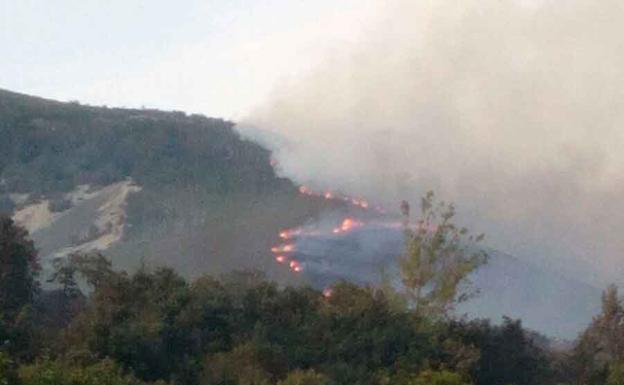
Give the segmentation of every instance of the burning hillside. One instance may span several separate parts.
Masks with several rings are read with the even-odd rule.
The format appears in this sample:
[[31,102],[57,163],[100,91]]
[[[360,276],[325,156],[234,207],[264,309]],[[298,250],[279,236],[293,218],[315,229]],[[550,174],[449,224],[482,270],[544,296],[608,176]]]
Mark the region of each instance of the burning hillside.
[[317,286],[325,286],[339,279],[346,279],[357,282],[371,283],[379,279],[381,270],[393,265],[402,250],[402,222],[395,216],[389,215],[383,207],[371,204],[367,199],[360,197],[352,197],[342,193],[330,190],[318,192],[304,185],[299,187],[299,194],[342,203],[342,211],[328,214],[325,218],[300,226],[281,230],[278,235],[279,243],[272,247],[271,251],[276,262],[296,274],[304,274]]

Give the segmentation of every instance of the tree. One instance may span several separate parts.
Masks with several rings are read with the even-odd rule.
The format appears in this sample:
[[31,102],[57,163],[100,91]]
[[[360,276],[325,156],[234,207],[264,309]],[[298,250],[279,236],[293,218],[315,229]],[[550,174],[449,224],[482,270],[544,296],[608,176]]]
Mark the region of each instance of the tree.
[[485,238],[482,234],[477,236],[470,234],[466,228],[457,227],[453,222],[455,211],[454,205],[441,202],[437,203],[433,192],[429,192],[421,199],[420,216],[413,225],[410,220],[410,205],[402,201],[401,208],[404,218],[404,226],[406,250],[399,260],[401,275],[408,299],[412,304],[416,313],[420,315],[445,315],[459,302],[465,301],[474,293],[467,287],[469,283],[468,275],[487,261],[487,254],[477,246]]
[[278,385],[329,385],[329,380],[323,374],[319,373],[312,369],[306,371],[296,370],[288,374],[286,378],[278,383]]
[[45,359],[30,365],[22,366],[19,370],[19,377],[21,385],[143,385],[144,383],[129,375],[124,374],[122,370],[117,364],[110,360],[106,359],[83,367],[70,365],[64,362]]
[[204,385],[269,385],[273,383],[271,373],[267,370],[265,362],[270,357],[260,355],[258,349],[252,341],[236,347],[229,352],[216,354],[208,357],[205,364],[201,384]]
[[457,338],[466,345],[472,346],[478,350],[479,354],[478,358],[468,371],[475,382],[480,385],[530,385],[547,383],[552,374],[546,352],[536,341],[541,341],[540,336],[526,331],[519,320],[513,320],[504,316],[502,325],[492,325],[489,320],[453,321],[450,324],[449,334]]
[[38,289],[38,285],[35,278],[39,270],[38,257],[33,243],[29,238],[26,230],[16,225],[10,217],[0,214],[0,312],[2,320],[10,324],[14,322],[24,307],[31,304]]
[[27,231],[16,225],[10,217],[0,215],[0,348],[10,353],[16,362],[32,356],[35,351],[33,334],[35,330],[33,320],[33,302],[38,291],[38,283],[35,278],[39,270],[37,255],[33,243],[28,237]]
[[11,359],[4,353],[0,352],[0,385],[11,385],[17,383],[17,376],[15,372],[13,363]]
[[438,371],[425,370],[418,375],[415,379],[409,382],[409,385],[470,385],[471,383],[467,381],[460,375],[456,373],[444,370]]
[[189,332],[176,323],[178,316],[187,303],[188,289],[186,281],[170,269],[163,268],[150,272],[141,269],[131,276],[110,270],[110,261],[97,254],[76,259],[78,266],[77,270],[93,287],[89,302],[84,311],[73,320],[68,329],[65,341],[73,352],[88,351],[100,358],[109,357],[117,362],[124,369],[133,371],[139,379],[149,381],[160,379],[168,380],[180,372],[179,368],[187,363],[186,358],[191,347]]
[[609,368],[609,373],[605,385],[624,385],[624,363],[621,362],[612,364]]
[[609,366],[617,362],[624,362],[624,310],[615,285],[611,285],[602,293],[602,309],[600,314],[595,317],[589,327],[583,332],[578,341],[571,360],[575,374],[579,381],[590,383],[603,383],[609,374]]
[[[53,272],[51,276],[48,280],[49,283],[57,283],[60,287],[58,298],[56,305],[57,322],[59,326],[65,327],[79,311],[85,297],[81,291],[77,280],[77,276],[79,265],[78,261],[84,257],[78,254],[72,254],[66,257],[61,257],[57,258],[52,261]],[[48,296],[48,302],[50,302],[50,296]]]

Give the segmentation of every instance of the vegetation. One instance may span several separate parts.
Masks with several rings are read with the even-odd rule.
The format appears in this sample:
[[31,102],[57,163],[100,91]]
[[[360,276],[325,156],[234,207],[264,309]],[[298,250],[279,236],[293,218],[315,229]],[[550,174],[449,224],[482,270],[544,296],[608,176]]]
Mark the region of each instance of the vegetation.
[[467,229],[456,226],[453,222],[455,212],[454,205],[436,201],[433,192],[429,192],[422,198],[420,217],[412,227],[410,221],[410,205],[404,201],[401,206],[404,217],[404,229],[406,237],[406,251],[399,261],[403,283],[407,292],[407,297],[413,305],[416,312],[426,314],[430,316],[447,314],[456,303],[466,301],[471,294],[462,284],[466,284],[468,275],[486,261],[486,254],[476,246],[483,239],[483,235],[476,236],[469,234]]
[[[40,285],[37,250],[27,234],[8,217],[0,215],[0,385],[343,385],[554,385],[558,384],[611,385],[624,384],[624,309],[615,286],[605,290],[602,311],[569,351],[553,350],[547,338],[523,328],[519,320],[506,319],[499,325],[486,320],[467,320],[453,315],[453,306],[471,296],[467,277],[486,260],[477,243],[483,238],[453,224],[454,208],[427,195],[421,202],[420,217],[412,222],[408,203],[403,204],[407,252],[399,258],[404,290],[394,290],[391,285],[362,286],[340,281],[325,293],[308,287],[281,287],[253,269],[216,276],[202,275],[190,281],[171,268],[141,268],[131,273],[114,269],[110,260],[100,254],[78,254],[52,261],[48,285]],[[98,108],[58,103],[0,91],[0,211],[13,210],[15,203],[8,193],[24,192],[49,198],[51,211],[65,211],[69,204],[63,193],[80,184],[105,184],[131,177],[144,187],[144,199],[130,203],[129,215],[147,226],[161,222],[166,208],[161,202],[169,195],[180,201],[179,186],[201,197],[271,196],[294,186],[274,175],[265,149],[240,139],[227,122],[179,113]],[[276,234],[269,226],[240,227],[250,229]],[[216,239],[224,234],[211,228]],[[191,190],[206,189],[206,196]]]
[[[241,140],[234,130],[231,122],[178,112],[164,112],[153,110],[114,109],[84,106],[73,103],[61,103],[12,93],[0,90],[0,188],[6,192],[31,194],[35,196],[68,191],[81,184],[104,185],[131,177],[142,186],[199,184],[210,190],[223,193],[240,192],[262,193],[290,186],[288,181],[276,178],[269,164],[269,152],[255,143]],[[0,190],[1,206],[6,198]]]
[[[98,107],[52,101],[0,90],[0,213],[7,213],[47,198],[50,211],[60,214],[73,206],[66,193],[86,183],[94,190],[129,178],[142,189],[128,196],[124,219],[124,237],[107,253],[117,266],[132,269],[144,262],[172,266],[186,276],[208,271],[224,272],[240,266],[253,267],[258,265],[257,255],[248,251],[265,250],[283,226],[294,226],[317,214],[328,204],[325,200],[301,196],[290,180],[278,177],[270,163],[270,152],[256,143],[241,139],[231,122],[178,112]],[[85,228],[47,226],[34,234],[44,256],[53,254],[62,248],[74,246],[94,237],[99,231],[88,231],[90,214],[81,209],[69,215],[85,222]]]
[[100,254],[75,255],[54,262],[55,274],[51,277],[59,289],[42,291],[36,286],[36,254],[24,231],[5,217],[1,229],[0,255],[14,262],[2,266],[22,266],[16,270],[26,290],[19,300],[2,302],[2,313],[7,315],[2,326],[4,344],[0,348],[0,383],[21,385],[62,384],[76,385],[203,384],[245,384],[317,385],[344,384],[452,385],[620,384],[623,376],[620,347],[623,310],[614,287],[605,293],[603,312],[582,337],[573,353],[565,354],[550,351],[545,338],[523,329],[520,321],[508,319],[500,326],[485,320],[470,321],[425,313],[396,299],[387,287],[364,287],[345,282],[335,283],[329,295],[307,287],[281,287],[269,281],[258,271],[235,272],[217,277],[203,276],[189,282],[169,268],[141,269],[131,274],[113,269],[110,261]]

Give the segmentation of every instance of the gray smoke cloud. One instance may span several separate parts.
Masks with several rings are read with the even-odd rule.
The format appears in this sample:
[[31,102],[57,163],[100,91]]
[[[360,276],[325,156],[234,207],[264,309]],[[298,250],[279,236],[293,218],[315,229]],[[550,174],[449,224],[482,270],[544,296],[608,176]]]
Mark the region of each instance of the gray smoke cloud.
[[[618,279],[623,270],[624,237],[620,236],[623,227],[624,153],[624,5],[617,0],[523,1],[500,0],[430,1],[393,0],[380,2],[378,19],[363,32],[359,42],[328,52],[323,64],[304,76],[278,87],[270,99],[247,117],[240,127],[254,127],[270,133],[263,138],[281,138],[270,142],[282,173],[299,182],[365,196],[394,208],[402,198],[416,203],[418,196],[432,188],[440,197],[457,203],[462,224],[487,234],[489,245],[519,257],[552,267],[599,285]],[[241,130],[249,135],[257,130]]]

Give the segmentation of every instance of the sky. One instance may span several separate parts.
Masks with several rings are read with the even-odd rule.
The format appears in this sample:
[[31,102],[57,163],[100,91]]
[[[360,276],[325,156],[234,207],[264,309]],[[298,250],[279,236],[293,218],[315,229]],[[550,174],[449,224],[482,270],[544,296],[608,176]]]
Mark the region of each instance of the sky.
[[485,232],[489,245],[528,261],[548,266],[601,287],[610,282],[623,283],[624,173],[624,50],[624,5],[618,0],[341,0],[120,1],[28,1],[0,0],[0,88],[61,100],[77,100],[85,104],[178,110],[237,120],[240,131],[272,147],[281,173],[297,182],[367,197],[392,206],[404,198],[414,202],[427,190],[434,189],[441,198],[457,203],[459,218],[476,232]]
[[45,0],[0,0],[0,88],[66,101],[77,100],[86,104],[134,107],[141,106],[181,110],[234,119],[244,115],[263,100],[280,82],[309,70],[314,64],[319,53],[357,37],[358,25],[372,13],[374,2],[367,0],[316,0],[312,1],[280,0],[145,1],[131,0],[60,0],[52,2]]

